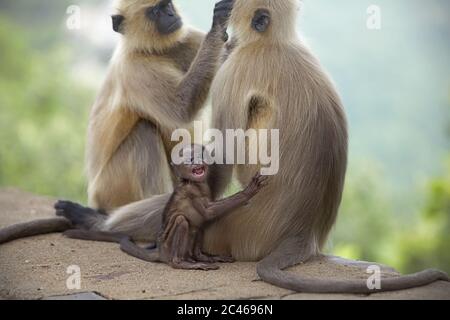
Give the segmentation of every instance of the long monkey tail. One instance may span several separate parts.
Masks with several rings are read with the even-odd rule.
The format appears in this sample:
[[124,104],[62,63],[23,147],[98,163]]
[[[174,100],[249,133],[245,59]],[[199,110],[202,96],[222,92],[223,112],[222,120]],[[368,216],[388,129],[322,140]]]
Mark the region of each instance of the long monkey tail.
[[116,243],[120,244],[121,250],[131,256],[148,262],[161,262],[159,251],[156,249],[152,250],[148,250],[140,247],[134,243],[128,235],[118,233],[104,232],[81,230],[70,230],[64,233],[64,235],[69,238],[81,240],[93,241],[106,242]]
[[291,238],[286,240],[272,253],[257,265],[257,272],[262,280],[273,285],[298,292],[313,293],[344,293],[365,294],[388,291],[402,290],[426,285],[441,280],[446,281],[450,281],[446,273],[439,270],[430,269],[417,273],[393,278],[381,279],[381,289],[370,289],[366,281],[360,280],[328,280],[298,276],[283,270],[306,261],[308,257],[304,257],[298,253],[301,240],[297,238]]
[[17,239],[52,233],[57,233],[66,231],[74,228],[91,229],[103,224],[107,217],[107,216],[98,211],[67,201],[58,201],[55,205],[56,213],[59,217],[31,221],[17,224],[1,229],[0,230],[0,244],[6,243]]
[[147,250],[138,246],[128,237],[127,238],[123,238],[120,243],[120,246],[121,250],[131,256],[144,261],[151,262],[162,262],[160,256],[159,252],[157,249],[153,250]]
[[21,238],[53,233],[63,232],[72,228],[72,224],[69,220],[62,218],[52,218],[48,219],[45,219],[16,224],[2,229],[0,229],[0,244],[6,243]]

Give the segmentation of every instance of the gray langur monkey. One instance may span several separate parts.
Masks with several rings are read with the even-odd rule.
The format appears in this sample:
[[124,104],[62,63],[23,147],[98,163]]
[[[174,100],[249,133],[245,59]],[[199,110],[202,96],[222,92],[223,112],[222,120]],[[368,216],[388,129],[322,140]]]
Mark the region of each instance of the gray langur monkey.
[[[423,285],[439,280],[449,280],[444,271],[428,270],[407,276],[383,279],[381,290],[370,290],[363,280],[344,281],[311,279],[288,273],[284,269],[306,261],[319,254],[335,221],[341,200],[347,164],[347,124],[341,101],[332,83],[314,56],[298,39],[295,28],[297,9],[297,0],[236,0],[231,16],[231,23],[234,30],[231,54],[218,73],[212,87],[214,126],[220,129],[280,129],[280,172],[269,179],[269,185],[259,193],[248,207],[239,209],[215,223],[206,230],[203,247],[208,254],[229,255],[240,261],[258,261],[257,270],[262,280],[275,285],[301,292],[373,293],[378,291],[399,290]],[[68,203],[61,211],[62,215],[72,214],[77,217],[72,222],[83,229],[124,233],[136,240],[154,241],[162,225],[162,212],[169,197],[163,195],[122,207],[113,211],[109,217],[99,211]],[[242,185],[246,185],[260,167],[239,165],[212,168],[210,185],[215,199],[225,191],[234,170]]]
[[[222,0],[215,5],[212,29],[205,35],[184,24],[172,0],[118,0],[117,14],[112,17],[113,30],[123,35],[122,39],[113,56],[106,79],[90,114],[86,155],[89,205],[97,210],[97,219],[89,217],[82,224],[94,224],[98,226],[105,222],[110,226],[123,219],[129,221],[125,227],[136,222],[134,216],[125,213],[125,218],[121,213],[128,210],[120,210],[108,223],[106,213],[113,213],[117,208],[146,199],[145,209],[154,208],[159,212],[169,198],[175,177],[171,171],[168,159],[172,149],[171,134],[174,129],[188,126],[202,107],[208,95],[211,83],[223,56],[224,44],[227,39],[226,28],[234,0]],[[87,215],[81,215],[78,222],[74,224],[62,218],[39,220],[12,226],[0,231],[0,244],[23,237],[55,232],[60,232],[76,226]],[[60,202],[55,206],[59,213],[78,209],[75,205],[67,207],[68,202]]]
[[[332,83],[313,54],[300,41],[296,32],[297,0],[236,0],[229,23],[234,32],[234,50],[219,70],[211,88],[213,111],[213,127],[223,131],[227,129],[280,129],[280,172],[271,178],[268,187],[260,192],[250,206],[237,209],[234,213],[215,223],[206,234],[205,242],[207,251],[215,254],[227,252],[238,260],[260,261],[257,267],[257,271],[262,280],[277,286],[301,292],[334,293],[374,293],[363,280],[342,281],[306,278],[289,273],[283,269],[302,263],[319,254],[336,219],[342,196],[347,165],[348,138],[346,117],[339,97]],[[420,286],[439,280],[448,280],[448,275],[438,270],[427,270],[416,274],[382,280],[380,291],[397,290]],[[234,170],[241,185],[245,185],[261,166],[240,165],[218,167],[212,181],[212,189],[218,194],[222,193],[229,182]]]

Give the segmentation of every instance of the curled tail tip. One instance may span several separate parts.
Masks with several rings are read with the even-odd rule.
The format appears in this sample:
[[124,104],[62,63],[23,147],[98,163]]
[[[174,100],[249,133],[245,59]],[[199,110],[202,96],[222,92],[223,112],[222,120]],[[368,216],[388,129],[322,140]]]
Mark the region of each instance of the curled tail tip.
[[437,269],[429,269],[425,271],[427,271],[433,274],[435,279],[435,281],[440,281],[438,280],[450,282],[450,280],[449,275],[445,272],[441,270]]
[[415,275],[420,276],[424,278],[429,279],[430,283],[437,281],[450,281],[449,275],[444,271],[437,269],[433,268],[429,268],[424,270],[417,273],[415,273]]

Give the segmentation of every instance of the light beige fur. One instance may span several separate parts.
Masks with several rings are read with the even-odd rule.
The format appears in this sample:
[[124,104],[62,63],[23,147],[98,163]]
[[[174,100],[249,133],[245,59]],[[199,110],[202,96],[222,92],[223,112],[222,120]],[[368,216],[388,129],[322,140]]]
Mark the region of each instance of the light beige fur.
[[[287,289],[304,292],[372,293],[365,280],[346,281],[342,280],[311,279],[291,274],[283,269],[306,261],[320,252],[336,219],[342,195],[347,165],[347,124],[341,101],[331,81],[316,58],[301,42],[295,32],[297,7],[298,2],[294,0],[237,0],[232,15],[231,24],[235,32],[237,46],[219,71],[212,88],[214,126],[220,129],[280,129],[280,172],[269,180],[269,186],[256,196],[249,206],[235,211],[231,216],[219,221],[208,230],[206,240],[207,250],[214,253],[230,253],[239,260],[259,260],[257,271],[262,280]],[[448,276],[440,270],[427,270],[418,273],[396,278],[383,279],[377,291],[399,290],[423,285],[439,280],[448,280]],[[227,166],[218,171],[216,193],[224,190],[234,169],[241,184],[245,185],[258,168],[251,166]],[[261,33],[253,29],[251,21],[258,9],[265,9],[270,14],[271,22],[267,30]],[[362,263],[360,267],[367,268],[367,264]]]
[[[210,250],[228,250],[239,260],[260,260],[272,251],[283,240],[293,236],[303,236],[306,258],[319,253],[335,220],[342,195],[347,159],[347,127],[341,101],[332,83],[321,67],[319,62],[299,40],[295,31],[296,1],[241,1],[237,0],[233,11],[231,22],[238,45],[218,72],[212,87],[214,126],[219,129],[280,129],[280,172],[270,180],[269,187],[261,192],[249,207],[238,210],[231,216],[217,223],[209,232]],[[266,8],[273,16],[268,30],[261,34],[252,29],[250,22],[256,9]],[[244,186],[258,168],[250,166],[237,166],[236,173],[239,180]],[[223,175],[231,174],[231,168],[225,168]],[[223,235],[220,240],[215,234]]]
[[[283,269],[305,261],[319,254],[336,219],[342,195],[347,163],[347,125],[341,101],[331,81],[316,58],[300,41],[295,30],[295,20],[298,3],[294,0],[236,0],[231,19],[235,37],[228,48],[233,50],[217,74],[212,87],[213,123],[217,129],[280,129],[280,171],[247,207],[238,210],[209,228],[205,238],[205,248],[210,254],[231,255],[242,261],[260,261],[257,271],[264,281],[292,290],[308,292],[339,292],[372,293],[365,281],[343,281],[305,278],[287,273]],[[172,127],[185,124],[196,112],[206,97],[215,67],[210,57],[219,57],[222,47],[214,38],[208,50],[198,56],[189,68],[183,59],[173,59],[190,46],[177,46],[163,57],[147,55],[137,37],[129,42],[139,50],[119,49],[112,64],[109,76],[92,116],[88,156],[91,203],[99,207],[115,207],[165,190],[163,181],[168,175],[166,141]],[[160,195],[116,209],[109,218],[87,210],[87,220],[92,230],[124,233],[138,240],[155,240],[160,229],[163,209],[170,195]],[[215,198],[224,193],[234,171],[242,185],[246,185],[259,168],[255,166],[221,166],[212,170],[211,188]],[[391,279],[383,279],[381,291],[403,289],[426,284],[438,280],[448,280],[448,276],[439,270],[427,270],[420,273]],[[265,9],[271,14],[271,25],[263,34],[251,29],[252,18],[257,9]],[[176,92],[182,86],[181,102],[170,93]],[[192,42],[200,37],[197,33],[181,33],[186,37],[193,36]],[[183,66],[189,76],[183,77],[179,67]],[[163,58],[172,58],[173,65]],[[175,104],[178,108],[169,108]]]
[[[124,35],[113,56],[105,83],[92,110],[90,119],[86,157],[89,201],[90,206],[108,211],[152,196],[171,192],[172,188],[171,174],[167,157],[171,148],[170,134],[174,129],[188,126],[204,103],[223,44],[218,41],[209,41],[208,60],[200,56],[189,70],[204,37],[203,34],[188,27],[184,27],[170,35],[160,35],[152,23],[145,15],[146,10],[160,1],[154,0],[123,0],[118,2],[118,13],[126,18],[122,27]],[[205,75],[197,75],[199,68]],[[202,87],[198,89],[192,88],[198,84]]]

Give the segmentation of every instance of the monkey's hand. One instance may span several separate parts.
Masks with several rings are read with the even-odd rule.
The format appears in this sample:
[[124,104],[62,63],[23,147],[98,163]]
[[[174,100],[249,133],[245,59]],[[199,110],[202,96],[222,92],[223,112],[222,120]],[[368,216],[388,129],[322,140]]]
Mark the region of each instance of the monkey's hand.
[[243,193],[250,199],[254,197],[261,189],[268,185],[268,176],[262,176],[259,172],[252,180],[248,186],[244,189]]
[[223,0],[215,4],[213,23],[211,32],[221,32],[224,42],[227,42],[229,38],[227,32],[228,23],[234,3],[234,0]]

